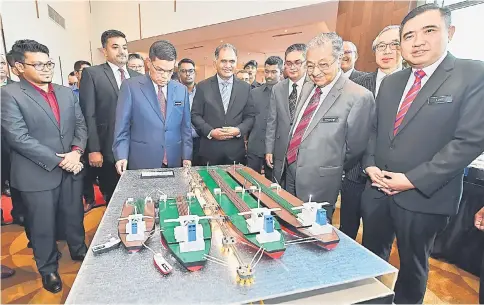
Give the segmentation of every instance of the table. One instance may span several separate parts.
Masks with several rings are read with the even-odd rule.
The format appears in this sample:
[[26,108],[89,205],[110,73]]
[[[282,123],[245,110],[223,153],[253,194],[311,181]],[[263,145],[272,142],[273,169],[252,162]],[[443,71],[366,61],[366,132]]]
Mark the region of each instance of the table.
[[[310,244],[288,245],[283,257],[277,261],[264,256],[255,268],[255,283],[250,286],[240,286],[235,281],[235,273],[236,261],[233,256],[224,256],[221,252],[221,231],[214,227],[212,241],[211,255],[226,261],[229,268],[209,261],[201,271],[193,273],[184,270],[162,247],[158,230],[146,244],[155,250],[162,252],[164,256],[174,267],[173,273],[163,277],[153,266],[153,254],[146,248],[135,254],[128,254],[123,246],[110,252],[95,256],[90,249],[77,276],[65,304],[109,303],[202,304],[235,304],[255,302],[263,299],[266,303],[301,302],[330,302],[334,304],[343,304],[365,302],[371,300],[375,302],[390,303],[393,298],[393,290],[398,270],[338,231],[341,240],[337,248],[329,252]],[[172,197],[186,193],[188,189],[187,181],[181,169],[174,169],[175,177],[152,179],[140,179],[141,171],[128,171],[122,176],[98,228],[91,246],[101,244],[109,239],[109,234],[117,236],[117,222],[123,203],[128,197],[141,198],[150,195],[157,199],[160,190]],[[243,259],[250,262],[256,251],[243,245],[237,245]]]

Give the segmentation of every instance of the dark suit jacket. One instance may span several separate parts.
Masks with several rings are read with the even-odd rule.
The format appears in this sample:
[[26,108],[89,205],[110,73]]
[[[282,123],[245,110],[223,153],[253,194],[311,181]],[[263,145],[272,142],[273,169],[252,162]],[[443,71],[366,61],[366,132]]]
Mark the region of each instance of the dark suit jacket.
[[[245,137],[252,128],[257,113],[253,103],[249,99],[250,85],[234,77],[232,91],[227,113],[225,115],[217,77],[216,75],[197,84],[197,89],[194,98],[191,113],[192,123],[201,137],[199,156],[206,157],[210,155],[226,156],[235,159],[242,159],[245,155],[244,135]],[[229,140],[221,141],[206,138],[213,128],[219,128],[229,126],[240,128],[241,136]]]
[[394,202],[406,210],[430,214],[453,215],[457,213],[462,193],[464,169],[484,151],[484,63],[478,61],[457,59],[449,53],[420,91],[410,107],[401,125],[397,134],[393,137],[393,128],[397,110],[412,69],[406,69],[388,76],[382,82],[377,99],[377,117],[364,161],[364,167],[376,166],[381,169],[404,174],[416,188],[394,195]]
[[9,78],[7,78],[7,85],[10,84],[15,83],[15,81],[14,81]]
[[255,122],[253,127],[250,133],[248,143],[248,152],[255,155],[259,157],[264,157],[265,153],[265,141],[267,122],[270,101],[272,89],[272,86],[265,84],[250,91],[250,98],[254,104],[255,108],[258,113],[255,118]]
[[[362,184],[366,183],[367,177],[363,172],[362,164],[360,159],[354,166],[349,169],[345,171],[345,179],[358,183],[362,183]],[[377,71],[369,73],[366,73],[352,81],[357,84],[369,90],[375,97]]]
[[[79,91],[79,99],[81,108],[85,118],[88,131],[88,139],[87,148],[88,152],[101,152],[104,159],[114,163],[114,155],[113,157],[112,147],[114,136],[115,120],[115,116],[117,101],[119,90],[112,70],[108,63],[86,68],[83,71]],[[140,76],[138,72],[128,69],[130,77]]]
[[355,69],[354,69],[351,74],[350,73],[349,79],[353,81],[359,77],[360,77],[366,74],[366,72],[359,71]]
[[63,171],[58,165],[62,160],[55,154],[70,152],[73,145],[85,149],[87,139],[87,131],[82,113],[77,99],[70,88],[53,84],[56,97],[58,102],[60,115],[60,127],[57,122],[51,109],[40,93],[33,88],[25,79],[19,82],[3,87],[1,93],[2,119],[1,117],[2,132],[11,149],[11,167],[15,170],[11,170],[11,186],[21,191],[42,191],[54,189],[59,186],[62,180]]
[[255,79],[254,82],[250,85],[251,87],[251,89],[253,89],[257,88],[261,86],[260,82],[259,84]]

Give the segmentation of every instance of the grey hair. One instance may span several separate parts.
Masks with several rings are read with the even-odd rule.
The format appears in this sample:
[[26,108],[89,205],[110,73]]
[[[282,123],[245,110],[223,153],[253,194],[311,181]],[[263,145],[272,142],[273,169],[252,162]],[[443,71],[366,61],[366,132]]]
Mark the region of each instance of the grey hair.
[[343,45],[345,43],[349,44],[351,49],[352,49],[356,56],[358,53],[358,51],[356,46],[353,42],[349,41],[343,41]]
[[322,46],[331,45],[332,49],[332,53],[335,58],[336,58],[340,57],[343,53],[343,41],[341,37],[335,33],[333,32],[329,32],[331,33],[322,33],[315,37],[307,44],[307,48],[309,49]]
[[223,49],[229,49],[233,50],[236,56],[237,56],[237,51],[236,47],[229,43],[225,43],[220,45],[215,49],[214,56],[216,61],[217,60],[219,56],[220,51]]
[[289,53],[297,51],[302,52],[303,58],[306,58],[307,48],[307,47],[305,44],[301,43],[295,43],[297,44],[293,44],[286,49],[285,54],[285,59]]
[[375,51],[377,44],[377,42],[380,36],[384,33],[390,30],[396,29],[399,30],[400,28],[400,26],[398,25],[389,25],[382,29],[378,35],[377,35],[372,44],[372,50]]

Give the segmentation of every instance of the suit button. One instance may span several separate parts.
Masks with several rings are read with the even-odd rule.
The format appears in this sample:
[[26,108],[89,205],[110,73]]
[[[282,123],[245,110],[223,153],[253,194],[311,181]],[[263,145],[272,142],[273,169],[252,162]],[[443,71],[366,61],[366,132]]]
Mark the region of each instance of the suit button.
[[61,135],[61,139],[64,139],[64,137],[65,136]]
[[396,147],[393,145],[391,145],[390,148],[392,150]]

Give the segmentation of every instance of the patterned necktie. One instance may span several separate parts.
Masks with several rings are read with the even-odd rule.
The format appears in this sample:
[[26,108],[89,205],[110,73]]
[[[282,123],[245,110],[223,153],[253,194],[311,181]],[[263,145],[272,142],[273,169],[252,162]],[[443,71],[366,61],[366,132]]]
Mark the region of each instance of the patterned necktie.
[[157,96],[161,111],[162,115],[165,120],[166,117],[166,99],[163,92],[162,88],[163,88],[162,86],[158,86],[158,96]]
[[422,70],[418,70],[414,72],[415,80],[412,86],[408,92],[399,109],[397,113],[394,125],[393,135],[395,136],[398,132],[400,126],[405,116],[412,104],[421,88],[421,82],[422,78],[426,76],[426,73]]
[[120,68],[119,70],[121,77],[121,83],[126,79],[125,76],[125,72],[124,70]]
[[224,81],[222,84],[223,88],[222,86],[221,94],[224,110],[225,113],[227,113],[227,111],[229,104],[230,91],[229,90],[229,83]]
[[290,118],[291,122],[293,121],[296,108],[297,100],[297,84],[295,83],[291,86],[293,87],[292,91],[289,96],[289,102]]
[[287,161],[288,165],[289,165],[296,161],[297,157],[298,150],[305,132],[311,120],[314,113],[318,107],[320,102],[321,92],[321,88],[317,87],[306,108],[301,119],[298,124],[293,135],[289,144],[287,155]]

